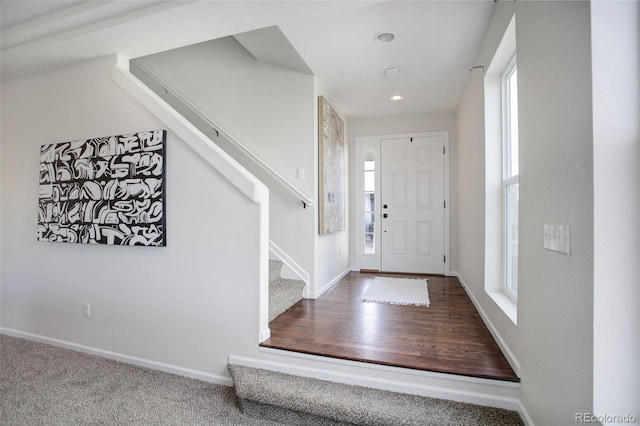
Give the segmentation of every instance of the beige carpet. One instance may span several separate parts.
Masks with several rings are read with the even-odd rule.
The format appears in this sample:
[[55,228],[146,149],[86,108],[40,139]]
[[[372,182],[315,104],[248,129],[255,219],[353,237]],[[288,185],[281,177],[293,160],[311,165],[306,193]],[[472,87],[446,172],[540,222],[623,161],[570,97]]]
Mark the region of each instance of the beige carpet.
[[[161,372],[49,345],[0,334],[0,426],[15,426],[136,425],[145,426],[221,425],[235,426],[244,425],[268,426],[284,424],[282,422],[257,419],[245,416],[237,406],[233,388]],[[300,425],[315,426],[313,422],[306,422],[302,419]]]
[[[516,412],[429,398],[425,398],[345,385],[337,391],[333,388],[327,393],[327,383],[293,376],[287,377],[284,388],[289,390],[281,396],[286,400],[282,408],[272,407],[273,399],[257,400],[251,404],[249,417],[241,411],[233,388],[214,384],[119,362],[62,348],[0,334],[0,425],[15,426],[130,425],[176,425],[255,425],[338,426],[346,420],[363,425],[468,425],[481,426],[522,424]],[[284,380],[268,372],[260,371],[260,377],[249,374],[242,374],[242,380],[252,391],[263,392],[270,388],[269,382]],[[300,406],[309,403],[322,406],[329,418],[311,415],[297,410]],[[393,407],[386,415],[383,411],[383,407]],[[387,404],[381,405],[376,402],[385,400]]]

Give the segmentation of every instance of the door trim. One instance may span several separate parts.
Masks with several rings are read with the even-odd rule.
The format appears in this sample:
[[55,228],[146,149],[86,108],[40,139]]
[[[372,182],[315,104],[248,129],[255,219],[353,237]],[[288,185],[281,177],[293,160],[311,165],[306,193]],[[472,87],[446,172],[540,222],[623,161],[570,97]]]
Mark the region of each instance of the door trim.
[[373,152],[376,162],[375,188],[377,196],[375,202],[375,213],[380,214],[380,199],[381,183],[379,169],[381,154],[381,139],[433,136],[443,136],[445,152],[444,163],[444,196],[446,204],[444,223],[444,251],[446,258],[444,270],[444,275],[449,276],[451,271],[450,266],[450,212],[451,208],[450,197],[450,148],[448,131],[437,131],[435,132],[426,132],[355,137],[355,165],[354,169],[355,199],[355,231],[353,237],[355,244],[355,270],[381,270],[380,244],[381,238],[379,225],[374,228],[375,250],[374,255],[364,253],[364,236],[362,231],[364,227],[364,204],[361,196],[364,192],[364,156],[367,151]]

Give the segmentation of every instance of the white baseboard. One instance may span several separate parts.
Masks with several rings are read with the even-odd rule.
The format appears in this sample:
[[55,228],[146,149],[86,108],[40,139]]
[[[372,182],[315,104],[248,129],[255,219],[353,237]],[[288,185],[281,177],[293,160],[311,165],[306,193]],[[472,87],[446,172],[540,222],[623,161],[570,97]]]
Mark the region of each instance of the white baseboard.
[[269,339],[271,334],[270,329],[270,328],[266,327],[268,328],[264,329],[261,331],[259,336],[260,342],[261,343]]
[[520,370],[520,364],[517,358],[509,346],[504,340],[478,301],[473,293],[466,284],[460,274],[458,272],[457,277],[468,295],[479,314],[505,356],[505,357],[514,371],[517,377],[521,377]]
[[526,408],[522,403],[522,401],[520,401],[518,410],[520,415],[523,420],[525,425],[528,426],[535,426],[534,422]]
[[[341,273],[326,284],[319,290],[314,292],[306,291],[303,298],[316,299],[323,295],[327,291],[333,286],[337,283],[348,274],[351,272],[350,269],[347,269]],[[306,286],[305,289],[306,290]]]
[[3,327],[0,327],[0,333],[11,336],[39,342],[92,355],[156,370],[217,384],[228,386],[234,386],[230,378],[201,371],[132,356],[83,345],[67,341],[20,331]]
[[[267,352],[272,355],[281,355],[281,361],[269,360],[230,355],[228,364],[233,364],[333,382],[360,386],[389,391],[495,407],[519,411],[520,384],[516,383],[414,370],[344,360],[325,358],[312,355],[286,352],[261,347],[261,352]],[[307,360],[323,363],[315,367],[296,364],[297,360],[303,362]],[[353,372],[343,370],[349,366],[354,367]],[[414,380],[402,380],[410,377]]]
[[273,255],[279,260],[283,262],[283,268],[281,274],[282,278],[293,279],[297,279],[303,281],[305,284],[305,288],[309,286],[310,278],[309,273],[303,268],[277,245],[273,241],[269,241],[269,249],[272,255]]

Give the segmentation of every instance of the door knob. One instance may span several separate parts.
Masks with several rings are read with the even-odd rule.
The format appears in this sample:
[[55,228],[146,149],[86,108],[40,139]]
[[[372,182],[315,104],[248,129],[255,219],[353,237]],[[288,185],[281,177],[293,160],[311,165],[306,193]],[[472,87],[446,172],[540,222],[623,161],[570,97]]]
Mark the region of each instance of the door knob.
[[383,216],[383,218],[387,218],[388,216],[388,214],[384,213]]
[[388,207],[387,203],[386,205],[385,203],[383,206],[384,209],[387,209]]

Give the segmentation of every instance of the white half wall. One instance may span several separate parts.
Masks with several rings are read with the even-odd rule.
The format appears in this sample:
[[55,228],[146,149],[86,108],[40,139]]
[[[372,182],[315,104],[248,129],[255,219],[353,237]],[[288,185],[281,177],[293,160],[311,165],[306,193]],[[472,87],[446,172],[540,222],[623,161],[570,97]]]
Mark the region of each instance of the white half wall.
[[[110,57],[2,84],[1,175],[2,208],[1,270],[1,322],[3,329],[101,353],[113,353],[125,359],[143,360],[150,365],[167,365],[176,370],[198,372],[201,376],[228,381],[227,358],[229,353],[255,354],[259,337],[258,323],[260,207],[239,191],[172,132],[168,131],[166,152],[167,248],[128,247],[36,242],[36,231],[40,145],[44,144],[163,128],[163,124],[112,81],[112,70],[117,58]],[[82,317],[82,303],[91,303],[91,318]]]

